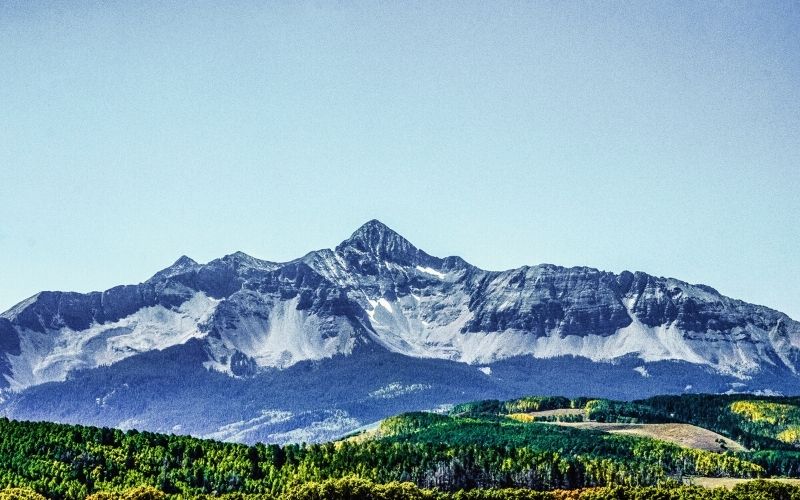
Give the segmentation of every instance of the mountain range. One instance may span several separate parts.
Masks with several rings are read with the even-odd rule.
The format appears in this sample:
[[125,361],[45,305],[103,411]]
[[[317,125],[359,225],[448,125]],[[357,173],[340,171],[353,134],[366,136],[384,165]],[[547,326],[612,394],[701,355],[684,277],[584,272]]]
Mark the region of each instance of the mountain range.
[[266,261],[238,252],[202,265],[185,256],[140,284],[118,286],[99,293],[41,292],[0,314],[0,416],[178,433],[244,442],[320,441],[341,435],[407,409],[435,409],[470,400],[535,394],[583,395],[627,399],[667,393],[704,392],[800,393],[800,324],[781,312],[724,296],[711,287],[637,272],[610,273],[587,267],[567,268],[545,264],[499,272],[479,269],[457,256],[441,258],[429,255],[377,220],[366,223],[334,249],[322,249],[285,263]]

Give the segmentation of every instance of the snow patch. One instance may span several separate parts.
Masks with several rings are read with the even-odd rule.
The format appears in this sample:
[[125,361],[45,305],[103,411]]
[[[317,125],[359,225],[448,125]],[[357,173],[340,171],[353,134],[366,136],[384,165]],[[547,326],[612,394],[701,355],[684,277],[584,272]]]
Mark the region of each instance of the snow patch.
[[454,407],[455,405],[451,403],[443,403],[429,410],[428,411],[432,413],[441,414],[446,414],[450,412]]
[[140,429],[147,424],[142,420],[134,418],[130,418],[120,421],[115,427],[123,431],[126,431],[134,429]]
[[[516,356],[527,355],[543,359],[567,356],[583,357],[596,362],[608,362],[633,354],[645,362],[675,360],[713,367],[723,373],[741,378],[758,368],[757,360],[767,358],[766,343],[740,342],[723,342],[724,332],[684,332],[673,323],[651,327],[641,322],[633,311],[637,296],[624,297],[623,302],[628,309],[632,323],[610,335],[562,335],[558,328],[543,336],[532,336],[530,332],[512,329],[489,332],[467,332],[463,329],[473,316],[469,308],[469,295],[458,289],[443,293],[410,294],[382,304],[377,300],[369,300],[373,308],[367,311],[377,341],[392,351],[415,357],[445,359],[474,364],[486,364]],[[742,339],[759,338],[769,334],[749,325],[739,333]],[[712,343],[723,348],[709,356],[707,345]]]
[[370,392],[368,397],[375,399],[390,399],[405,395],[430,389],[433,387],[428,384],[414,384],[404,385],[398,382],[394,382],[377,390]]
[[391,302],[387,301],[389,307],[374,308],[373,314],[369,314],[374,339],[389,350],[416,357],[462,360],[462,350],[458,343],[462,341],[464,336],[459,332],[472,316],[468,306],[470,296],[460,291],[455,291],[448,294],[433,294],[413,297],[409,295],[402,296]]
[[764,389],[762,390],[757,390],[752,393],[756,395],[760,396],[781,397],[785,395],[781,392],[770,389]]
[[27,330],[20,335],[21,353],[17,356],[9,355],[12,377],[10,390],[17,391],[41,383],[65,380],[71,371],[85,369],[112,364],[139,353],[165,349],[169,347],[182,344],[193,338],[200,338],[207,335],[197,327],[208,320],[220,301],[199,292],[175,309],[170,309],[160,305],[143,308],[128,316],[112,323],[94,324],[84,330],[76,331],[67,327],[43,333]]
[[638,366],[640,367],[635,367],[633,370],[640,374],[641,376],[645,378],[649,378],[651,376],[650,375],[647,369],[643,366]]
[[306,310],[298,310],[300,296],[286,301],[279,301],[270,305],[268,317],[257,314],[238,317],[236,324],[220,332],[220,339],[208,339],[213,360],[204,363],[205,367],[232,375],[230,364],[231,357],[236,351],[253,360],[258,367],[268,367],[285,368],[301,361],[329,358],[337,354],[349,354],[355,346],[356,334],[352,326],[345,318],[336,316],[320,317]]
[[[108,393],[101,397],[95,398],[96,405],[104,409],[113,399],[118,393],[118,389],[114,388]],[[119,388],[124,389],[129,389],[129,384],[125,383]]]
[[230,442],[241,442],[245,441],[248,435],[265,427],[288,421],[292,418],[293,414],[288,411],[268,409],[264,409],[259,416],[248,420],[244,420],[235,422],[219,427],[217,431],[208,434],[202,437],[210,439],[220,440]]
[[356,419],[351,417],[344,411],[336,409],[330,412],[330,415],[322,420],[314,421],[310,425],[284,432],[275,433],[268,436],[267,441],[272,442],[288,443],[315,442],[332,439],[339,437],[346,433],[358,428],[363,424]]
[[491,367],[487,366],[482,366],[477,369],[485,374],[485,375],[490,376],[492,372],[492,371]]
[[436,277],[442,280],[445,276],[445,274],[439,271],[433,269],[429,267],[425,267],[417,265],[416,268],[419,272],[425,273]]
[[376,302],[390,313],[394,313],[391,305],[385,298],[381,298]]

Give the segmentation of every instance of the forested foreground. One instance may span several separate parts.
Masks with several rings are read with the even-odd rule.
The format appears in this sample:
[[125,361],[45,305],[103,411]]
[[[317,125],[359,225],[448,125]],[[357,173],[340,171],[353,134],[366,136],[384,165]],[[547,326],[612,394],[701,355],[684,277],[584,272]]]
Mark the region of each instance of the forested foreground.
[[745,478],[794,475],[798,470],[798,453],[792,443],[776,438],[795,424],[794,402],[713,400],[718,418],[711,423],[713,412],[701,404],[695,418],[730,434],[745,433],[758,450],[738,453],[717,453],[687,448],[654,439],[583,430],[509,418],[551,408],[581,408],[589,419],[641,421],[675,420],[692,407],[673,400],[627,403],[600,400],[553,398],[524,398],[508,402],[486,401],[457,406],[449,415],[418,412],[387,418],[375,432],[327,444],[261,445],[251,446],[163,434],[45,423],[18,422],[0,418],[0,489],[6,489],[0,498],[27,498],[34,492],[53,499],[114,498],[152,498],[162,495],[187,497],[220,496],[274,498],[563,498],[800,498],[795,487],[754,482],[728,491],[679,486],[693,476]]
[[461,489],[521,487],[543,490],[612,485],[631,486],[665,484],[690,474],[710,476],[757,477],[765,474],[762,466],[732,455],[691,450],[654,440],[559,428],[543,424],[523,424],[500,417],[493,419],[464,418],[421,413],[390,418],[382,425],[380,438],[311,445],[240,445],[179,436],[43,423],[16,422],[0,419],[0,484],[4,487],[28,487],[51,498],[81,498],[98,491],[120,491],[133,486],[150,486],[166,493],[189,495],[234,493],[285,495],[303,484],[354,475],[377,483],[410,482],[420,487],[452,492]]
[[[600,422],[631,423],[687,423],[714,431],[743,445],[752,451],[736,455],[764,467],[765,475],[772,476],[800,477],[800,397],[759,396],[746,394],[728,395],[689,394],[662,396],[632,402],[585,398],[570,399],[562,397],[528,397],[507,401],[490,400],[467,403],[456,406],[451,413],[463,416],[479,416],[504,415],[524,421],[549,421],[556,420],[573,421],[588,420]],[[582,409],[582,415],[550,416],[544,417],[529,413],[557,409]]]
[[[761,480],[739,485],[730,490],[722,488],[708,489],[696,486],[666,486],[632,487],[613,486],[567,490],[540,491],[518,488],[460,490],[456,492],[446,492],[420,488],[412,483],[393,482],[384,484],[378,484],[354,476],[302,484],[290,488],[280,495],[230,493],[218,496],[200,495],[193,497],[199,500],[218,498],[233,500],[317,500],[340,499],[378,500],[579,500],[800,500],[800,488],[794,486]],[[151,487],[136,487],[117,492],[99,492],[88,496],[86,500],[167,500],[186,496],[170,495]],[[0,491],[0,500],[45,500],[45,497],[28,488],[11,488]]]

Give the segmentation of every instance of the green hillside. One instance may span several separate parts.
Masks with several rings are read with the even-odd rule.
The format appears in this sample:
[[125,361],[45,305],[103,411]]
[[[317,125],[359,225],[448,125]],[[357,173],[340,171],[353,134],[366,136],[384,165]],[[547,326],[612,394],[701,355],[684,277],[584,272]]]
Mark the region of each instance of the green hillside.
[[[790,434],[798,425],[798,398],[770,398],[741,396],[664,396],[636,402],[534,397],[505,402],[485,401],[458,405],[447,415],[417,412],[385,419],[376,431],[330,443],[307,445],[242,445],[170,435],[46,423],[16,422],[0,418],[0,490],[0,500],[34,492],[52,498],[148,498],[163,494],[176,496],[227,495],[291,498],[470,498],[652,498],[656,489],[671,498],[752,498],[755,490],[772,492],[758,498],[800,498],[800,489],[786,484],[746,483],[729,491],[680,486],[694,476],[725,478],[754,478],[778,476],[800,476],[800,455]],[[652,423],[677,422],[694,424],[743,443],[750,451],[718,453],[683,447],[652,438],[557,426],[535,420],[586,419],[603,422]],[[548,411],[567,408],[581,410],[565,413]]]

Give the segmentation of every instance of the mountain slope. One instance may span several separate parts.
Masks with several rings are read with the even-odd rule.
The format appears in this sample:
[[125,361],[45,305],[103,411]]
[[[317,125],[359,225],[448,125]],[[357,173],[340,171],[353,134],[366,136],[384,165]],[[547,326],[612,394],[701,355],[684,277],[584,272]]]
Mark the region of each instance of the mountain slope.
[[[419,409],[481,397],[508,397],[525,392],[579,394],[632,398],[668,392],[746,390],[797,393],[800,344],[800,324],[779,312],[722,296],[712,288],[637,272],[616,274],[583,267],[565,268],[548,264],[499,272],[481,270],[458,257],[439,258],[429,255],[381,223],[373,219],[334,249],[323,249],[286,263],[263,261],[239,252],[201,265],[185,256],[143,283],[86,294],[43,291],[0,315],[0,410],[5,415],[126,427],[133,421],[147,429],[221,435],[238,440],[290,440],[298,434],[316,441],[388,415],[390,398]],[[212,400],[226,407],[201,425],[192,421]],[[336,395],[318,404],[321,393]]]

